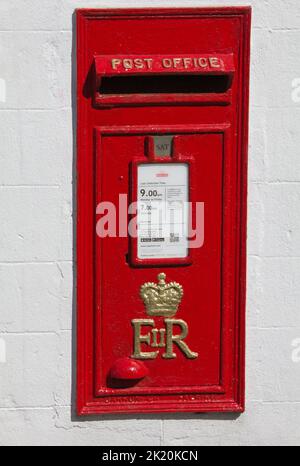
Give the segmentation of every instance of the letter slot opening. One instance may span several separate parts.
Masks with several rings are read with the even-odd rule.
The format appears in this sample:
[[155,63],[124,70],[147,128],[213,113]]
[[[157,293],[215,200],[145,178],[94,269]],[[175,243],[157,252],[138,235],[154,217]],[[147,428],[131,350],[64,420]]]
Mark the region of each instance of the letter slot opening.
[[98,93],[104,95],[110,95],[162,94],[218,94],[227,92],[231,86],[231,75],[199,75],[183,74],[163,75],[151,75],[145,76],[137,75],[105,77],[101,79],[100,87],[98,89]]
[[94,60],[96,77],[95,82],[94,105],[100,107],[148,105],[175,105],[180,104],[199,105],[230,105],[232,98],[232,84],[235,71],[234,59],[232,54],[217,54],[213,56],[208,54],[198,55],[191,54],[187,56],[163,56],[159,55],[147,56],[107,56],[95,55]]

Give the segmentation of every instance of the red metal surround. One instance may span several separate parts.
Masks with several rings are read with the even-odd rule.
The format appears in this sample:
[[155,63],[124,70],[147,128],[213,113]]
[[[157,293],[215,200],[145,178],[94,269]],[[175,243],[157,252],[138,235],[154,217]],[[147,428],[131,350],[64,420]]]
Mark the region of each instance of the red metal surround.
[[[78,133],[77,295],[77,410],[79,415],[110,413],[189,412],[243,412],[244,407],[247,174],[249,61],[251,10],[248,6],[228,8],[107,10],[77,10],[77,93]],[[102,200],[119,205],[119,194],[127,193],[135,201],[137,188],[136,169],[139,163],[180,162],[189,164],[189,199],[205,203],[205,239],[202,248],[192,249],[186,259],[146,261],[137,259],[135,242],[126,237],[100,238],[96,235],[96,207]],[[137,361],[133,356],[133,320],[149,318],[139,294],[141,285],[147,282],[157,282],[157,275],[163,272],[167,275],[167,282],[176,282],[183,286],[184,294],[175,318],[187,323],[189,332],[185,342],[196,355],[189,358],[174,344],[175,358],[163,358],[161,349],[158,356],[150,360]],[[174,135],[173,158],[155,159],[144,143],[156,135]],[[183,83],[193,75],[203,79],[203,88],[185,92],[176,83],[177,76]],[[134,79],[131,92],[122,92],[123,87],[103,80],[125,77]],[[156,80],[151,93],[145,92],[145,83],[138,79],[152,77]],[[170,80],[170,92],[160,89],[160,76]],[[155,327],[162,330],[167,323],[162,317],[154,317]],[[143,343],[143,351],[150,352],[150,347]],[[214,80],[217,75],[225,81]]]

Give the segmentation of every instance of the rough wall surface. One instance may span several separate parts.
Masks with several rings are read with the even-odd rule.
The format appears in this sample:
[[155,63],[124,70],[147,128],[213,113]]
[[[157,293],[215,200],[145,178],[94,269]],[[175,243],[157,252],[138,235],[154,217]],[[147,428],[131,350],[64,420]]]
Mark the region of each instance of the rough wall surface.
[[[300,445],[300,214],[300,127],[300,0],[179,1],[173,0],[112,0],[108,1],[72,0],[0,0],[0,212],[1,224],[0,249],[0,445],[87,445]],[[72,65],[72,14],[75,7],[210,6],[215,5],[253,5],[249,196],[247,376],[247,412],[240,416],[220,415],[104,416],[91,421],[81,421],[71,416],[72,389],[73,253],[73,174]]]

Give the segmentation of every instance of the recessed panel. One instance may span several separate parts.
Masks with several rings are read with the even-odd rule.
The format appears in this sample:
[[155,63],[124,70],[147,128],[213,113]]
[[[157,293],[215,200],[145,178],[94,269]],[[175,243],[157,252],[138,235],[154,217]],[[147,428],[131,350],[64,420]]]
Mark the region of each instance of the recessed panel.
[[[223,151],[224,134],[175,134],[176,139],[175,150],[194,159],[194,165],[190,169],[187,163],[148,163],[144,150],[148,134],[103,134],[100,129],[97,135],[97,168],[96,175],[97,191],[102,199],[116,206],[131,182],[129,166],[132,160],[144,158],[144,163],[139,163],[137,169],[138,181],[137,185],[138,197],[137,225],[141,221],[148,222],[147,214],[140,213],[143,205],[162,209],[171,208],[174,201],[186,228],[188,221],[188,209],[185,213],[181,205],[189,200],[189,187],[194,189],[194,196],[205,210],[199,209],[196,228],[200,237],[189,243],[193,256],[193,266],[161,266],[132,268],[126,259],[131,243],[130,238],[120,238],[106,237],[97,239],[96,267],[99,291],[99,325],[96,329],[96,336],[99,346],[97,353],[97,391],[98,395],[124,393],[124,380],[111,379],[111,371],[116,361],[126,358],[143,362],[149,372],[146,378],[126,386],[126,393],[141,394],[151,390],[162,394],[194,391],[205,394],[208,389],[222,391],[220,362],[221,358],[222,286],[221,264],[222,260],[222,188],[224,155]],[[187,254],[187,240],[179,239],[179,249],[170,242],[170,229],[176,226],[171,222],[163,225],[167,230],[167,245],[161,248],[155,246],[155,256],[158,260],[166,254],[172,254],[175,260]],[[160,236],[156,226],[146,223],[138,233],[138,239],[145,238],[149,227],[151,239]],[[168,346],[167,333],[172,333],[173,341]],[[182,343],[173,343],[176,337],[182,336]],[[190,177],[190,170],[194,171],[195,177]],[[160,283],[159,274],[165,275]],[[144,255],[149,259],[146,247]],[[163,182],[158,181],[163,173]]]

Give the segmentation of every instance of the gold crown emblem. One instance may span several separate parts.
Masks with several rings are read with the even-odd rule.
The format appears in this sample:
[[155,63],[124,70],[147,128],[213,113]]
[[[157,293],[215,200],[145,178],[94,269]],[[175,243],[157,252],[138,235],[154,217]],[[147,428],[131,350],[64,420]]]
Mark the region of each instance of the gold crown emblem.
[[175,282],[166,283],[166,274],[161,272],[158,276],[158,284],[149,282],[142,285],[140,291],[140,295],[146,307],[148,315],[153,316],[164,316],[171,317],[175,315],[177,311],[183,295],[183,287],[179,284]]

